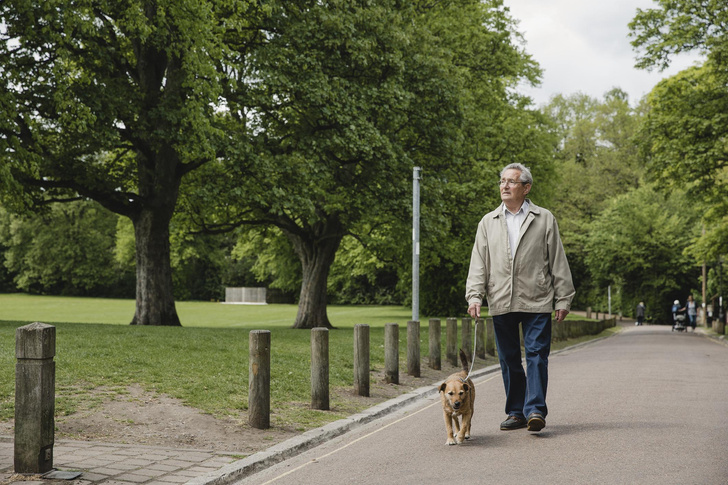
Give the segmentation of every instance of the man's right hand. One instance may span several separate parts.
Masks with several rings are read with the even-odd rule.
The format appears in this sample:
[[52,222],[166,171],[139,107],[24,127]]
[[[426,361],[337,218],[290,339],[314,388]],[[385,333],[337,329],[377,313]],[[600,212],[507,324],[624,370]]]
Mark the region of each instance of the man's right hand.
[[472,303],[468,308],[468,313],[472,318],[476,319],[480,318],[481,310],[481,303]]

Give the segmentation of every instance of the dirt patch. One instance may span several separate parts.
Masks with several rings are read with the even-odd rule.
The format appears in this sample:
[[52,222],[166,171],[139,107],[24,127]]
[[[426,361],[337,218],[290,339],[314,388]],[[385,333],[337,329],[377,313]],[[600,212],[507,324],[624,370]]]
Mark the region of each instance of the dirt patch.
[[[274,426],[266,430],[259,430],[248,426],[245,412],[233,418],[223,418],[215,417],[183,404],[175,398],[147,391],[136,385],[130,385],[127,393],[92,391],[101,402],[90,409],[77,412],[73,415],[56,417],[56,441],[64,439],[181,448],[227,451],[247,455],[264,450],[276,444],[301,433],[306,427],[292,422],[290,427]],[[339,417],[353,414],[397,396],[442,380],[450,374],[459,370],[443,362],[444,370],[436,371],[422,366],[422,377],[416,378],[400,373],[400,385],[385,384],[382,372],[372,372],[369,397],[356,396],[352,390],[340,389],[332,391],[331,400],[334,404],[331,411]],[[0,422],[0,435],[13,436],[13,421]]]

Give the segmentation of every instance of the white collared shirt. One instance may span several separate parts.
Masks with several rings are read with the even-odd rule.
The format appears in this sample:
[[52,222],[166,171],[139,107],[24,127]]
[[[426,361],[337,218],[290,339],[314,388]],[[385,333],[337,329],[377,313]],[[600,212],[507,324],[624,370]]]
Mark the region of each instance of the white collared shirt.
[[520,228],[525,220],[529,210],[529,203],[526,199],[519,210],[514,214],[510,212],[503,203],[503,211],[505,216],[508,232],[509,240],[511,251],[511,257],[512,259],[515,255],[519,240]]

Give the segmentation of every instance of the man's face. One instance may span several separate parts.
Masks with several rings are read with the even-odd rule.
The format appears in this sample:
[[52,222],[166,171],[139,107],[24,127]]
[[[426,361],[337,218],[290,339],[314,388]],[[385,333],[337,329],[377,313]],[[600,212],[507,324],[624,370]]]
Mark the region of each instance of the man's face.
[[[521,171],[516,169],[508,169],[503,174],[501,178],[500,193],[502,201],[508,205],[515,205],[520,206],[523,202],[530,191],[531,185],[522,183],[520,181]],[[503,181],[509,181],[509,183],[503,184]],[[517,183],[510,183],[512,182],[519,182]]]

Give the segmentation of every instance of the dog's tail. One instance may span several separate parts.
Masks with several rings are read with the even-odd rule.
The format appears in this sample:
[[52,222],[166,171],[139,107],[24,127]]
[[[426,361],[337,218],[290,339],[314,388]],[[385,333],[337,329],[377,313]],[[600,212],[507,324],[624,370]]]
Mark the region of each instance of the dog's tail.
[[459,354],[462,366],[463,371],[467,372],[466,373],[466,375],[469,371],[468,360],[466,355],[462,349],[459,349]]

